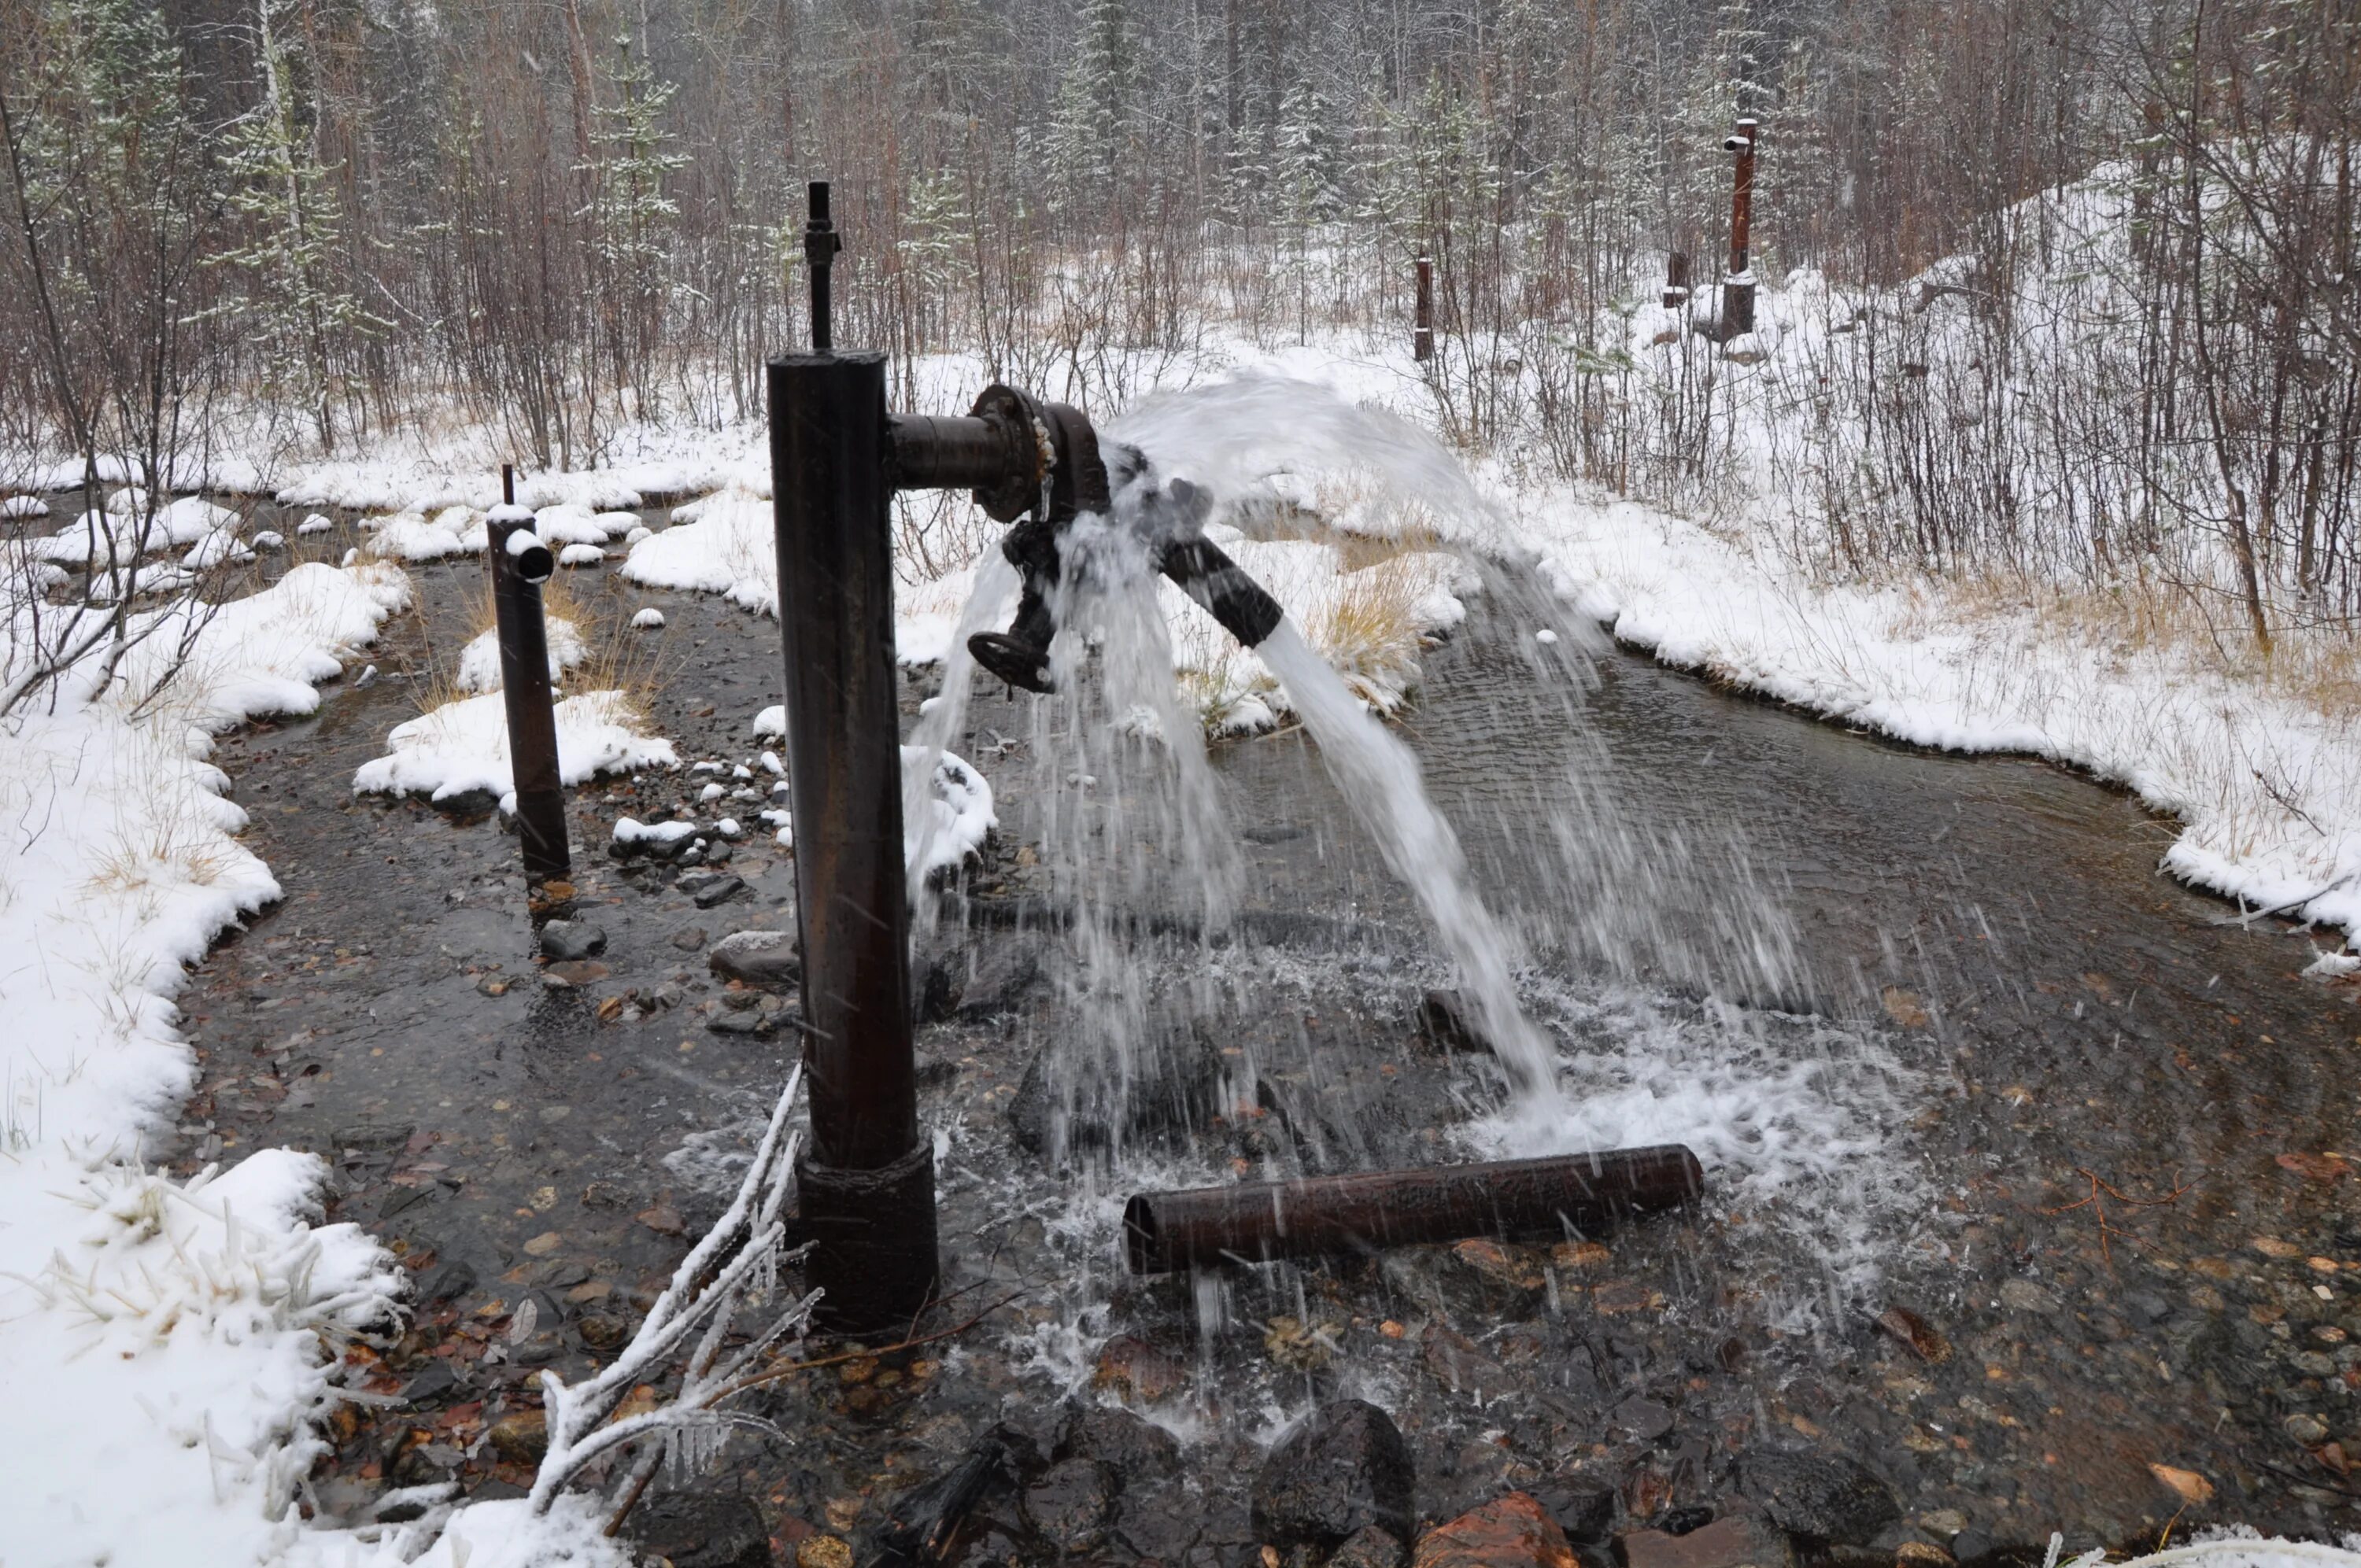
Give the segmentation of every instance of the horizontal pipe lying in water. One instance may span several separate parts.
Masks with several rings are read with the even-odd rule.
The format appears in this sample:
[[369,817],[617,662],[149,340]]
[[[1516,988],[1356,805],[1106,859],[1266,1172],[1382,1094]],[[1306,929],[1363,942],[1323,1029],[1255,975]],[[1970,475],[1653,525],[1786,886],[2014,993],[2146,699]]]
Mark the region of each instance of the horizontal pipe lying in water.
[[1134,1196],[1126,1206],[1124,1223],[1127,1265],[1137,1275],[1320,1255],[1365,1253],[1399,1245],[1453,1241],[1474,1236],[1559,1235],[1622,1215],[1673,1209],[1702,1192],[1702,1167],[1690,1148],[1673,1145],[1528,1159],[1264,1182]]

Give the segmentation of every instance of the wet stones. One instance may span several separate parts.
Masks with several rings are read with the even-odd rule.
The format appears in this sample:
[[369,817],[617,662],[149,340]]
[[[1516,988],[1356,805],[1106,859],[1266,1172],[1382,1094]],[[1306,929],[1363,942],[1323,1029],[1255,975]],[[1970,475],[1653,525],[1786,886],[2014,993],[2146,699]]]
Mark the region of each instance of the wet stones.
[[1130,1412],[1094,1405],[1071,1405],[1060,1422],[1052,1444],[1053,1459],[1087,1458],[1109,1464],[1122,1475],[1134,1478],[1168,1476],[1179,1473],[1181,1457],[1179,1444],[1170,1432]]
[[1431,1322],[1420,1336],[1421,1359],[1436,1380],[1452,1392],[1470,1394],[1479,1398],[1495,1398],[1507,1390],[1511,1381],[1506,1368],[1466,1336],[1439,1322]]
[[608,935],[599,927],[586,922],[558,919],[545,922],[540,933],[539,945],[542,955],[555,961],[570,962],[589,959],[605,951]]
[[548,1437],[544,1414],[538,1409],[511,1411],[492,1424],[487,1434],[494,1451],[503,1462],[518,1464],[535,1464],[547,1452]]
[[716,877],[698,885],[690,896],[698,909],[710,909],[749,892],[748,884],[741,877],[730,874]]
[[1187,1368],[1177,1359],[1134,1335],[1121,1334],[1109,1339],[1101,1349],[1093,1370],[1093,1387],[1115,1393],[1118,1398],[1152,1404],[1170,1397],[1186,1384]]
[[1605,1482],[1578,1475],[1536,1486],[1534,1494],[1574,1542],[1593,1542],[1605,1540],[1614,1521],[1618,1497],[1617,1489]]
[[1792,1535],[1837,1545],[1865,1546],[1901,1518],[1898,1503],[1884,1483],[1855,1461],[1844,1456],[1762,1452],[1748,1456],[1740,1465],[1739,1490],[1761,1506],[1775,1525]]
[[1671,1431],[1675,1423],[1674,1413],[1666,1405],[1634,1394],[1616,1405],[1610,1419],[1610,1430],[1617,1435],[1638,1442],[1653,1443]]
[[416,1129],[413,1123],[364,1123],[342,1125],[334,1129],[333,1136],[338,1149],[367,1154],[389,1154],[403,1146]]
[[625,1528],[644,1552],[670,1563],[674,1568],[770,1568],[774,1561],[761,1513],[752,1501],[742,1496],[682,1492],[656,1494],[643,1498],[627,1518]]
[[1400,1539],[1378,1526],[1370,1525],[1355,1533],[1326,1559],[1325,1568],[1402,1568],[1409,1559],[1408,1550]]
[[1350,1399],[1326,1404],[1289,1430],[1275,1444],[1253,1483],[1250,1501],[1254,1531],[1258,1541],[1282,1549],[1301,1545],[1334,1549],[1373,1524],[1403,1541],[1410,1538],[1412,1529],[1414,1471],[1408,1447],[1387,1412],[1365,1401]]
[[799,951],[795,933],[750,929],[729,935],[714,944],[708,954],[708,969],[718,978],[759,986],[785,986],[798,982],[801,976]]
[[1628,1532],[1616,1540],[1616,1554],[1623,1568],[1794,1568],[1795,1554],[1787,1539],[1761,1518],[1751,1513],[1733,1513],[1680,1536],[1655,1530]]
[[1021,1505],[1027,1521],[1043,1540],[1063,1552],[1093,1551],[1106,1541],[1121,1488],[1121,1478],[1112,1465],[1097,1459],[1071,1458],[1055,1463],[1023,1493]]

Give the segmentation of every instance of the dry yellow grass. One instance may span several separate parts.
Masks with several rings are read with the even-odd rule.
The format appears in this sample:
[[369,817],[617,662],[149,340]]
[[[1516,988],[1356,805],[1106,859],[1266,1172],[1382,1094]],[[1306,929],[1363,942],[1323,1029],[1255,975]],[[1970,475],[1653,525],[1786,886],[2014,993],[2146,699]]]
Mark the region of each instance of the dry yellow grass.
[[2013,576],[1977,575],[1907,586],[1912,609],[1894,622],[1897,633],[1917,634],[1958,629],[1979,620],[2034,616],[2048,635],[2099,652],[2122,663],[2161,656],[2233,681],[2258,696],[2280,697],[2335,719],[2361,718],[2361,639],[2344,627],[2310,619],[2304,607],[2279,604],[2270,610],[2275,643],[2268,654],[2254,644],[2242,609],[2224,594],[2144,576],[2103,588],[2048,584]]

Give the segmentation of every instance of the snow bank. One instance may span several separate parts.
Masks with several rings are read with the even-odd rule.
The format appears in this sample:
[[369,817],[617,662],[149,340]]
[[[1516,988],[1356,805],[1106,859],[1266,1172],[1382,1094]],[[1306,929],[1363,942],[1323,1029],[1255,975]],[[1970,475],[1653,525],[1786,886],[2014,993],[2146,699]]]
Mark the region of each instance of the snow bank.
[[[503,810],[511,809],[514,787],[502,695],[497,692],[456,700],[394,728],[387,737],[390,753],[363,765],[355,775],[355,793],[425,794],[437,802],[478,790],[499,797]],[[605,689],[560,699],[555,707],[561,782],[575,785],[602,773],[625,773],[655,766],[677,766],[678,759],[671,741],[644,733],[644,721],[625,692]]]
[[2281,908],[2361,936],[2361,723],[2229,678],[2171,645],[2117,646],[2043,615],[2033,603],[1996,611],[1934,588],[1828,587],[1806,582],[1780,559],[1640,505],[1557,496],[1540,504],[1522,524],[1558,588],[1623,640],[1653,650],[1660,658],[1916,744],[1964,752],[2016,751],[2054,759],[2122,784],[2187,825],[2162,861],[2175,875],[2257,907]]
[[144,516],[139,509],[119,510],[111,502],[105,510],[87,510],[73,523],[33,545],[38,559],[71,565],[128,564],[145,553],[204,544],[208,537],[234,531],[241,520],[236,511],[191,496],[169,503]]
[[319,1451],[315,1420],[334,1399],[335,1343],[387,1317],[398,1277],[385,1255],[350,1225],[316,1225],[325,1169],[315,1157],[269,1149],[181,1186],[139,1168],[142,1147],[172,1121],[195,1076],[170,1000],[217,931],[279,895],[269,871],[232,836],[247,820],[205,755],[207,731],[258,713],[316,707],[312,681],[331,674],[407,596],[398,574],[308,566],[247,599],[141,619],[150,630],[104,691],[68,689],[55,710],[13,717],[0,731],[0,813],[24,826],[0,881],[0,975],[12,1025],[0,1044],[0,1384],[39,1430],[0,1466],[0,1518],[27,1562],[269,1562],[303,1534],[288,1498]]
[[[767,485],[767,436],[756,423],[715,431],[695,426],[624,425],[601,432],[600,466],[593,470],[525,471],[516,476],[517,500],[529,508],[570,505],[593,512],[640,507],[646,496],[694,495],[737,484]],[[483,431],[376,440],[368,456],[279,464],[277,499],[284,505],[338,506],[357,510],[425,512],[457,504],[486,510],[501,500],[498,436]]]
[[682,521],[687,507],[675,509],[672,526],[634,544],[620,571],[626,579],[647,586],[718,594],[744,608],[775,617],[777,610],[775,540],[771,502],[746,489],[731,489],[706,498],[694,510],[692,521]]
[[462,506],[442,509],[431,519],[414,511],[361,519],[356,526],[369,536],[362,547],[365,557],[418,563],[483,551],[488,545],[483,515]]

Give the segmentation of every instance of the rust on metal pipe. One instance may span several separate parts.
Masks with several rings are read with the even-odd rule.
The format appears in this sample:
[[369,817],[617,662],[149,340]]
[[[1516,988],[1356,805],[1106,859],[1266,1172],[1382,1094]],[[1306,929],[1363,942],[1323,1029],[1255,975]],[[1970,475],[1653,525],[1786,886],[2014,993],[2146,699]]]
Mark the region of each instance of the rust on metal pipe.
[[1124,1223],[1127,1266],[1137,1275],[1325,1255],[1366,1253],[1399,1245],[1454,1241],[1474,1236],[1561,1235],[1622,1216],[1669,1210],[1702,1192],[1702,1166],[1686,1146],[1670,1145],[1539,1158],[1254,1183],[1134,1196],[1126,1206]]
[[1433,273],[1432,258],[1421,255],[1416,260],[1416,283],[1413,341],[1414,359],[1422,362],[1432,359],[1433,348]]

